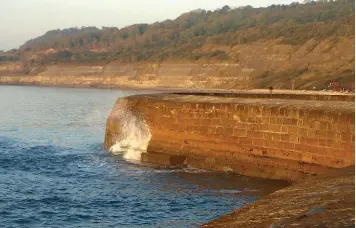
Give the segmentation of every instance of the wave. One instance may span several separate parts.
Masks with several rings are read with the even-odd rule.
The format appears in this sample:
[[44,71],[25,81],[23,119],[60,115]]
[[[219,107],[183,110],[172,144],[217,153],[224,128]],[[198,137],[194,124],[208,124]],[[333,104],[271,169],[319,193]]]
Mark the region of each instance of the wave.
[[140,118],[132,113],[127,107],[127,101],[121,101],[113,114],[119,122],[121,128],[120,130],[120,134],[117,139],[115,144],[111,147],[109,151],[114,154],[123,154],[123,158],[127,160],[136,161],[140,161],[141,159],[142,153],[145,153],[152,136],[149,128],[144,118]]

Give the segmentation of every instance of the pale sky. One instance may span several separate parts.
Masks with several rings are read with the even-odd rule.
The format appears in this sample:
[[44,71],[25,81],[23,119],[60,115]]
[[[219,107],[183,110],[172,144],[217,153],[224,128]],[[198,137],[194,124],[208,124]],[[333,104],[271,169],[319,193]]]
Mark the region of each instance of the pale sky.
[[169,19],[174,19],[183,13],[199,8],[209,10],[213,10],[228,5],[232,7],[251,5],[255,7],[272,5],[273,4],[290,4],[294,0],[146,0],[62,0],[0,0],[0,50],[7,50],[13,48],[17,48],[29,39],[38,37],[49,30],[73,27],[90,26],[94,26],[101,28],[102,26],[123,28],[128,25],[139,23],[152,23]]

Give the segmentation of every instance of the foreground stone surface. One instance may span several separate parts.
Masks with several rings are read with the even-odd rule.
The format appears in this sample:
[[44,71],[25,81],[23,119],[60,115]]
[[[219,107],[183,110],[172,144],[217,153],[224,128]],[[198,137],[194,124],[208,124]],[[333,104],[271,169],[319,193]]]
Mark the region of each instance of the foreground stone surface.
[[[232,97],[201,95],[156,94],[135,96],[119,99],[115,105],[108,119],[105,141],[105,148],[109,149],[122,135],[122,128],[125,124],[125,116],[120,115],[123,111],[145,122],[152,135],[147,150],[150,155],[142,157],[145,161],[169,164],[172,160],[176,164],[217,171],[227,171],[243,175],[274,179],[297,180],[306,176],[326,173],[331,171],[335,168],[343,168],[354,164],[354,102],[350,102],[355,97],[347,95],[343,96],[324,95],[322,99],[314,94],[304,95],[296,99],[287,94],[286,99],[282,99],[284,94],[275,94],[275,99],[266,99],[264,94],[256,95],[236,94]],[[179,156],[179,160],[168,156]],[[349,101],[343,101],[345,97],[349,97]]]
[[287,227],[355,227],[355,183],[354,166],[336,171],[326,176],[319,176],[306,179],[286,188],[277,191],[257,201],[220,218],[202,226],[203,228],[262,227],[278,228]]

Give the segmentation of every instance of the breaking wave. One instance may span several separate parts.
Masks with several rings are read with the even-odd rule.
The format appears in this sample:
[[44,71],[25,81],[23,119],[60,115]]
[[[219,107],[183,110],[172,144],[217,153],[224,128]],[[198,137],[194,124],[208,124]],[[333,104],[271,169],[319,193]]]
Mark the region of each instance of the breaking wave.
[[147,124],[145,120],[136,116],[127,108],[126,101],[121,101],[114,114],[118,120],[120,125],[120,134],[119,134],[115,144],[110,148],[110,152],[114,154],[123,154],[123,158],[127,160],[140,161],[142,153],[145,153],[151,138],[151,133]]

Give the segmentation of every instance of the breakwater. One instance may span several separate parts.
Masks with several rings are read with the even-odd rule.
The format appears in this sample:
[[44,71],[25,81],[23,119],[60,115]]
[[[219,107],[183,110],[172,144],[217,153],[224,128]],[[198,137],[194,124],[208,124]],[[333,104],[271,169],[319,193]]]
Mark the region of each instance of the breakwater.
[[[305,227],[321,226],[330,227],[354,227],[354,204],[355,200],[354,163],[355,134],[354,95],[286,92],[273,94],[250,92],[230,93],[216,92],[140,95],[118,99],[107,121],[105,140],[105,149],[114,151],[119,146],[118,152],[139,154],[141,161],[178,167],[187,166],[218,171],[226,171],[249,176],[288,180],[294,182],[291,186],[277,191],[253,203],[202,226],[203,227],[284,227],[292,226]],[[126,143],[128,138],[139,140],[131,144]],[[135,134],[130,133],[129,125]],[[123,142],[128,148],[123,149]]]
[[143,120],[150,130],[151,137],[142,157],[144,161],[169,165],[186,166],[218,171],[227,171],[244,175],[276,179],[296,180],[306,175],[326,173],[335,168],[343,168],[354,164],[354,104],[352,95],[339,96],[325,95],[322,100],[319,96],[311,94],[295,99],[284,99],[280,95],[276,95],[276,99],[268,99],[254,95],[249,98],[246,94],[238,95],[229,98],[207,94],[203,95],[173,94],[158,94],[154,95],[142,95],[123,98],[118,100],[107,122],[107,128],[105,140],[105,146],[107,150],[117,143],[122,131],[122,124],[126,121],[125,116],[118,114],[118,110],[128,112],[136,118]]

